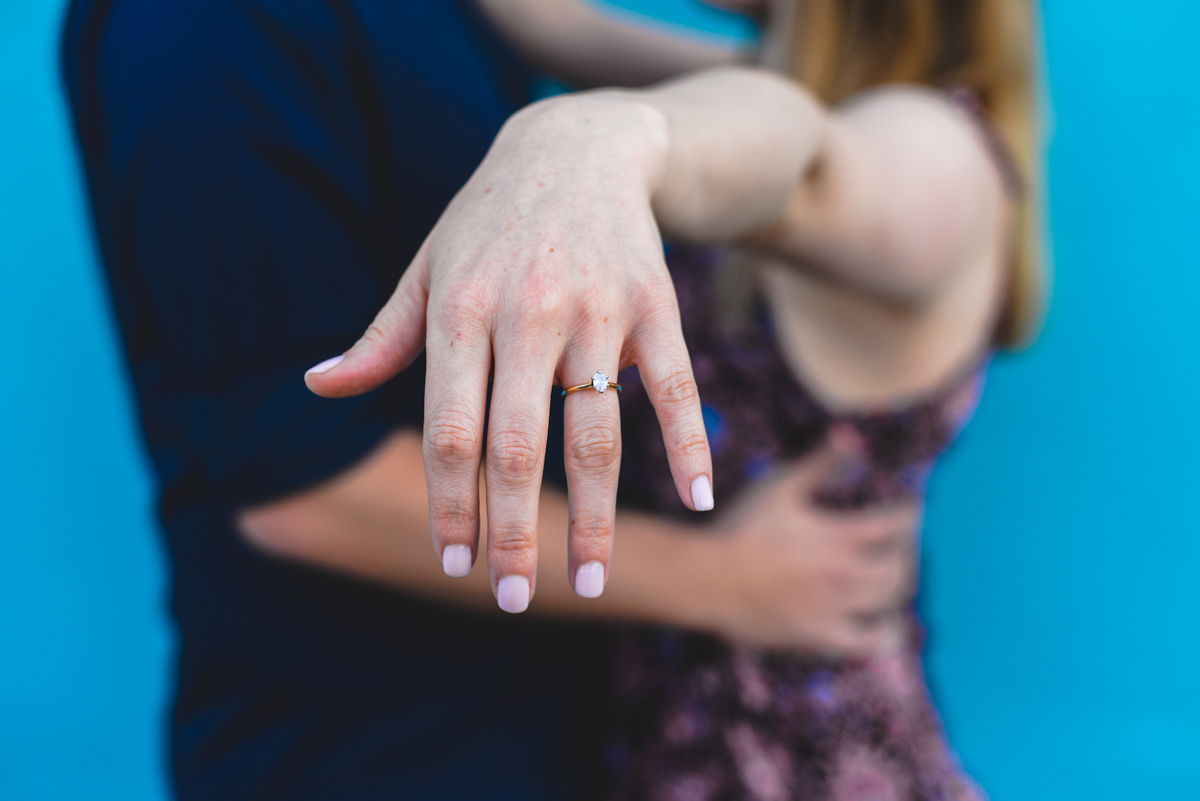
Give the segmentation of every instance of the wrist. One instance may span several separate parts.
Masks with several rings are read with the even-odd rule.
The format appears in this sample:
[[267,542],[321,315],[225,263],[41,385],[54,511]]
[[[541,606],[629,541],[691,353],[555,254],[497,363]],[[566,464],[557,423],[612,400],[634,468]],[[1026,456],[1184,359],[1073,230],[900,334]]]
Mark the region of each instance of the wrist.
[[656,193],[664,178],[668,161],[670,126],[665,113],[633,91],[606,89],[559,96],[531,104],[511,117],[497,138],[497,148],[517,148],[538,165],[557,170],[567,167],[572,171],[585,170],[592,180],[632,182],[648,200]]

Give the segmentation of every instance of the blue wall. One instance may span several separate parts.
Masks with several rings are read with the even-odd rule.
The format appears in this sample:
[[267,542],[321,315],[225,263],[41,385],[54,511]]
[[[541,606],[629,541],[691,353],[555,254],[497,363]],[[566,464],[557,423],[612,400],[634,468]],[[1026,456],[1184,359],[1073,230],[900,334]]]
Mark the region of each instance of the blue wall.
[[927,609],[934,639],[928,662],[948,724],[963,758],[998,801],[1015,799],[1200,799],[1200,528],[1196,513],[1200,420],[1197,414],[1200,274],[1197,252],[1200,121],[1196,87],[1200,72],[1194,38],[1200,30],[1200,2],[1045,1],[1044,10],[1048,71],[1055,121],[1049,156],[1050,211],[1057,265],[1053,309],[1043,337],[1028,354],[1001,361],[993,372],[980,414],[938,474],[928,519]]
[[0,340],[4,350],[0,389],[0,798],[5,801],[84,800],[139,801],[164,797],[161,734],[170,645],[163,610],[164,570],[153,527],[152,499],[106,297],[95,262],[56,67],[55,45],[62,4],[56,0],[0,0]]
[[[997,801],[1200,799],[1200,580],[1200,526],[1196,522],[1198,431],[1196,361],[1200,166],[1194,37],[1200,30],[1200,4],[1190,1],[1045,0],[1047,64],[1056,120],[1048,164],[1057,270],[1054,306],[1044,337],[1031,352],[997,363],[978,418],[935,477],[926,533],[925,603],[931,628],[930,675],[960,755]],[[0,13],[0,376],[0,799],[162,799],[165,794],[160,739],[171,645],[163,609],[164,570],[152,520],[150,487],[130,407],[130,397],[87,227],[53,58],[60,0],[1,0]],[[622,0],[612,3],[727,36],[744,36],[744,25],[683,0]]]

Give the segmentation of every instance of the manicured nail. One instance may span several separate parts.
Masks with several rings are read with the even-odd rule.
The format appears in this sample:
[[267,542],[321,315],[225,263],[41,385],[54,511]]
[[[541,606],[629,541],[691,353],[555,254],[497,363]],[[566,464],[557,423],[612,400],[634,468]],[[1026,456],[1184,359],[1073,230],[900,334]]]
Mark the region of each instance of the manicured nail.
[[711,483],[707,476],[702,475],[698,477],[692,482],[691,489],[693,508],[698,511],[708,511],[713,509],[714,505],[714,501]]
[[579,566],[575,574],[574,589],[579,596],[587,598],[596,598],[602,594],[604,587],[604,567],[602,563],[597,561],[592,561]]
[[341,355],[323,361],[310,369],[305,374],[305,376],[317,374],[322,374],[330,370],[342,362],[346,356]]
[[497,599],[499,607],[504,611],[515,614],[524,612],[528,607],[530,599],[530,584],[528,578],[513,575],[500,578],[497,587]]
[[442,560],[445,573],[451,577],[460,578],[468,576],[472,569],[471,550],[468,545],[448,545],[443,549]]

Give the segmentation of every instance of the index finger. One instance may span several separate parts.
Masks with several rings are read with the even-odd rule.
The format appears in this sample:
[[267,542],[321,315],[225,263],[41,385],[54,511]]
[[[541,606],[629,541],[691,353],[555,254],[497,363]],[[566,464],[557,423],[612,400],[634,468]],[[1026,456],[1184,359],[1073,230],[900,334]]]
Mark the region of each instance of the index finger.
[[452,303],[431,305],[427,341],[427,368],[423,439],[423,457],[428,488],[430,527],[435,549],[446,573],[454,578],[469,574],[477,554],[479,527],[479,468],[482,452],[488,373],[491,366],[491,337],[478,310],[459,303]]

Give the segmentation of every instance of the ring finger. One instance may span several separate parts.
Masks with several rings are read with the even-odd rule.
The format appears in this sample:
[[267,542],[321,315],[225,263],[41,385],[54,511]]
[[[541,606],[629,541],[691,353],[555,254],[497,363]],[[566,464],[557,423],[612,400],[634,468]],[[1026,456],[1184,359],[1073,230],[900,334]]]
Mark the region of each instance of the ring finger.
[[[592,599],[602,594],[607,578],[614,538],[616,495],[621,453],[620,419],[615,376],[618,367],[619,348],[613,348],[580,351],[608,354],[591,358],[567,357],[563,373],[563,384],[569,394],[565,399],[565,463],[568,485],[569,511],[568,548],[568,578],[578,595]],[[569,388],[585,383],[590,384],[577,392]]]

